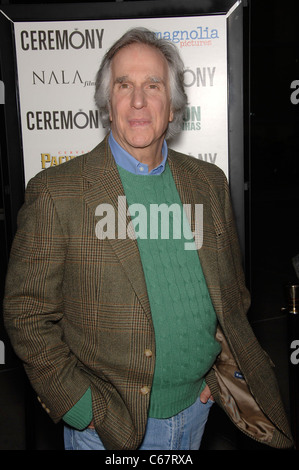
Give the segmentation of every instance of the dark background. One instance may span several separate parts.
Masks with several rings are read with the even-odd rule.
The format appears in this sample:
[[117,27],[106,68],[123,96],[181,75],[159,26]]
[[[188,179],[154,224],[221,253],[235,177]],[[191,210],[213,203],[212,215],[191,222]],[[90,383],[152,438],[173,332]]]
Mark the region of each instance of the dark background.
[[[298,126],[299,106],[291,103],[291,83],[299,78],[299,24],[298,1],[280,1],[250,0],[246,9],[246,38],[244,59],[245,105],[245,180],[247,184],[246,199],[246,231],[247,237],[246,270],[247,281],[252,295],[252,305],[248,316],[256,335],[276,366],[276,372],[286,409],[291,419],[289,389],[289,361],[288,314],[280,309],[285,305],[284,286],[290,282],[299,282],[291,259],[299,253],[298,209],[299,205],[299,149]],[[10,347],[2,324],[2,312],[0,308],[0,339],[5,343],[6,365],[0,365],[0,450],[53,450],[62,448],[62,425],[54,425],[38,405],[20,365]],[[203,445],[207,449],[252,450],[268,450],[241,435],[215,406],[212,411]],[[2,301],[7,259],[6,247],[7,243],[5,227],[9,214],[4,215],[3,200],[6,196],[2,187],[0,194],[0,259],[1,263],[0,278],[0,300],[2,306]],[[3,130],[3,115],[1,109],[0,136],[0,149],[5,144]],[[19,2],[1,0],[0,5],[18,4]],[[32,2],[27,3],[48,5],[56,2]],[[298,340],[299,334],[293,332]]]

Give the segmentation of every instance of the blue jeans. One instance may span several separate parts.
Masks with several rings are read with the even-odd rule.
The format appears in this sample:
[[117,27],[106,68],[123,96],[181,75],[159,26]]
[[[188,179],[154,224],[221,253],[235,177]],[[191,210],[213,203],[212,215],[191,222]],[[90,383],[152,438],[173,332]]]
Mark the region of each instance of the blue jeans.
[[[213,403],[210,399],[205,405],[198,399],[194,404],[173,417],[168,419],[161,419],[149,418],[148,421],[144,438],[142,443],[138,450],[199,450],[210,409]],[[64,432],[65,450],[105,450],[98,434],[94,429],[88,428],[82,431],[78,431],[69,427],[65,427]]]

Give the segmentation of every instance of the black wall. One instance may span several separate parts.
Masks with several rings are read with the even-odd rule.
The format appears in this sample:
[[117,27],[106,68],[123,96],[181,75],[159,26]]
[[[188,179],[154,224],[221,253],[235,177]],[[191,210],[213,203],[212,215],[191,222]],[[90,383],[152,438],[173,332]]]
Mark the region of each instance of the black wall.
[[299,80],[299,18],[297,1],[263,1],[251,0],[251,133],[250,138],[251,150],[250,155],[251,177],[251,289],[253,297],[252,319],[275,315],[284,304],[283,287],[288,282],[299,282],[291,261],[299,252],[299,96],[297,92],[297,104],[291,103],[291,95],[295,90],[291,88],[292,81]]

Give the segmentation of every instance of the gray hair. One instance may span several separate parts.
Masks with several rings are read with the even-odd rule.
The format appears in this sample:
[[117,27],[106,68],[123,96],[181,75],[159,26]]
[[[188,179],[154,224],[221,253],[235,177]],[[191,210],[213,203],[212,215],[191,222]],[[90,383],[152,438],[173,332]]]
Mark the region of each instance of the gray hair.
[[110,89],[111,67],[111,62],[115,54],[124,47],[136,43],[148,45],[157,48],[164,56],[167,61],[169,70],[171,107],[174,116],[173,121],[169,123],[166,138],[172,137],[181,131],[183,119],[187,102],[187,97],[184,89],[183,80],[184,64],[175,45],[168,41],[158,38],[155,33],[145,28],[133,28],[126,33],[118,40],[112,46],[105,55],[96,76],[95,95],[94,95],[96,104],[99,110],[103,127],[110,128],[109,110],[110,106]]

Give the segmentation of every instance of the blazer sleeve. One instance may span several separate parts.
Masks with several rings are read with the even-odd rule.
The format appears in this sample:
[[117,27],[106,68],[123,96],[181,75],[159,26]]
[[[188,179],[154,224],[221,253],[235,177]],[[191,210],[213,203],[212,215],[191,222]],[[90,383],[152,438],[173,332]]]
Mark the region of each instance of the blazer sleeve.
[[89,380],[77,366],[77,361],[64,340],[63,293],[64,260],[67,248],[67,238],[64,233],[63,222],[59,219],[54,202],[43,179],[39,175],[28,183],[25,198],[25,202],[18,215],[18,229],[12,246],[6,281],[4,301],[4,322],[14,350],[23,363],[30,382],[38,395],[39,401],[55,422],[60,420],[65,413],[77,403],[90,386]]

